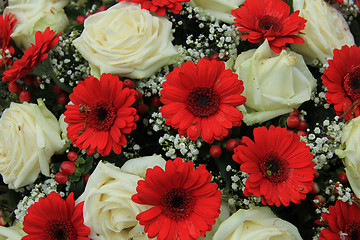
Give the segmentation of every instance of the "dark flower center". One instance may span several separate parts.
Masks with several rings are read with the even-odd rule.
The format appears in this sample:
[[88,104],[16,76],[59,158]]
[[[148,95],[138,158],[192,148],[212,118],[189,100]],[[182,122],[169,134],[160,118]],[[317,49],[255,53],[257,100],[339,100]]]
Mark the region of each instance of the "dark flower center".
[[257,20],[257,24],[258,28],[259,28],[264,31],[268,31],[271,30],[276,32],[280,32],[281,30],[281,23],[278,19],[271,16],[265,16]]
[[345,229],[345,233],[342,234],[346,237],[343,239],[350,240],[359,240],[360,238],[360,223],[356,222],[352,222],[346,226]]
[[110,128],[113,124],[116,117],[116,110],[112,105],[111,103],[105,102],[99,102],[91,107],[90,113],[88,118],[87,119],[89,126],[99,131],[106,131],[110,129]]
[[60,219],[55,219],[48,222],[44,230],[44,234],[43,239],[52,240],[75,240],[79,237],[75,228],[72,224],[70,220],[66,219],[62,219],[58,218]]
[[352,100],[356,101],[356,100],[360,99],[360,66],[359,65],[355,66],[351,66],[344,78],[344,84],[343,82],[344,89],[346,93]]
[[195,200],[191,192],[192,191],[188,191],[181,188],[173,188],[161,197],[160,202],[161,205],[163,210],[163,213],[167,216],[177,221],[186,219],[190,216],[193,211],[194,206],[195,204]]
[[261,159],[259,163],[260,169],[263,175],[263,177],[275,183],[279,182],[284,181],[288,178],[289,172],[289,165],[287,161],[281,157],[278,153],[272,151],[267,153],[261,158]]
[[213,114],[218,111],[219,105],[219,96],[212,88],[204,87],[195,87],[189,94],[187,98],[187,107],[190,112],[195,116],[202,117],[207,117]]

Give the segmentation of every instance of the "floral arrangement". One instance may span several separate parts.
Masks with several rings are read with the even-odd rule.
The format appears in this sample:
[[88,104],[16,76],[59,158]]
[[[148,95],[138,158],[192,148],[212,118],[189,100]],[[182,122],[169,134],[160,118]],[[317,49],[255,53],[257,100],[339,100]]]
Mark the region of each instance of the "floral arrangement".
[[245,239],[359,239],[360,233],[360,137],[360,47],[359,2],[351,0],[261,0],[203,0],[1,0],[0,35],[1,102],[0,135],[0,239],[131,240],[151,239],[168,240],[212,239],[216,240]]

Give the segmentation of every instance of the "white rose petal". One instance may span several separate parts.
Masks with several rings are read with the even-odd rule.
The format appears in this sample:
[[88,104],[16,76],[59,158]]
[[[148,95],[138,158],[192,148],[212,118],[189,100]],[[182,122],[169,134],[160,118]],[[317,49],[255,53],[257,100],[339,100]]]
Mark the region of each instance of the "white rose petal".
[[267,207],[255,207],[248,210],[240,209],[221,224],[218,229],[214,236],[213,240],[267,240],[271,239],[284,240],[302,240],[302,239],[296,227],[290,223],[279,218]]
[[234,19],[235,17],[231,14],[231,10],[233,10],[237,8],[245,2],[245,0],[192,0],[191,2],[190,0],[190,5],[194,7],[198,7],[204,9],[207,14],[227,23],[231,24],[234,23]]
[[147,168],[153,168],[156,166],[158,166],[164,169],[165,167],[166,161],[160,156],[162,155],[155,155],[153,156],[149,156],[137,158],[126,161],[122,167],[121,166],[121,171],[140,176],[140,177],[145,178]]
[[301,31],[305,34],[299,35],[305,40],[305,44],[290,44],[291,49],[303,55],[303,56],[308,65],[314,65],[314,60],[318,59],[322,64],[326,64],[328,58],[332,58],[334,49],[340,49],[343,45],[354,46],[354,38],[351,33],[349,27],[341,13],[324,1],[322,0],[295,0],[293,4],[294,11],[301,10],[299,15],[307,20],[305,29]]
[[353,191],[358,198],[360,198],[360,117],[356,117],[346,124],[343,130],[341,141],[346,147],[342,150],[337,150],[335,153],[340,157],[344,158],[345,169],[348,180]]
[[0,120],[0,172],[5,183],[9,185],[9,188],[18,188],[33,183],[37,178],[40,172],[48,177],[50,173],[49,166],[51,156],[55,153],[60,153],[64,150],[60,135],[61,133],[58,121],[53,114],[49,111],[41,100],[38,100],[38,105],[26,103],[21,104],[15,103],[11,103],[10,107],[4,111]]
[[274,53],[269,46],[267,40],[257,49],[249,50],[240,54],[237,58],[233,67],[235,72],[244,83],[244,90],[243,94],[247,99],[244,105],[237,108],[244,113],[244,122],[249,125],[256,123],[263,122],[284,114],[291,112],[295,108],[299,107],[304,102],[310,99],[312,90],[316,87],[316,81],[307,67],[301,55],[297,54],[293,52],[284,50],[279,54]]
[[137,182],[143,178],[136,175],[127,173],[122,171],[117,167],[109,163],[104,163],[100,161],[93,173],[89,177],[85,190],[81,196],[77,199],[76,204],[84,200],[84,206],[83,210],[84,218],[84,224],[92,229],[89,238],[96,240],[126,240],[130,239],[143,240],[148,239],[143,228],[136,219],[136,215],[150,208],[152,206],[135,204],[130,197],[136,193]]
[[21,240],[22,238],[23,237],[27,235],[22,229],[21,225],[18,223],[14,223],[14,225],[10,227],[8,227],[0,226],[0,240]]
[[108,73],[125,77],[136,78],[145,78],[150,76],[157,71],[163,66],[169,63],[172,58],[178,54],[171,41],[171,22],[164,17],[154,16],[147,10],[143,9],[137,4],[129,2],[121,2],[104,11],[97,13],[87,18],[84,23],[84,30],[79,38],[76,39],[72,42],[82,55],[91,64],[93,72]]
[[30,47],[31,43],[35,43],[35,34],[38,30],[42,32],[48,27],[56,32],[62,32],[68,24],[68,19],[63,9],[69,2],[69,0],[9,0],[8,2],[9,6],[6,7],[4,11],[4,15],[9,13],[14,14],[17,21],[14,31],[11,36],[14,41],[16,45],[24,51],[29,47]]

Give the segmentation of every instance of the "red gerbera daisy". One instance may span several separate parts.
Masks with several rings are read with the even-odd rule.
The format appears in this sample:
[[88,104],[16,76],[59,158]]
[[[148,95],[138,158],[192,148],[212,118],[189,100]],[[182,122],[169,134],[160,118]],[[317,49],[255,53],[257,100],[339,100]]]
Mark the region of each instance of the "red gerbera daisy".
[[349,46],[345,45],[339,50],[335,49],[333,53],[333,59],[328,61],[329,65],[327,69],[324,72],[322,76],[323,83],[327,88],[326,98],[328,103],[333,104],[337,115],[344,116],[346,121],[352,118],[360,115],[359,103],[360,97],[360,48],[355,45],[349,48]]
[[212,175],[205,169],[205,165],[200,165],[195,171],[193,162],[183,162],[181,158],[177,158],[173,161],[170,160],[166,162],[165,171],[156,165],[153,169],[147,169],[145,180],[138,181],[137,193],[131,197],[135,203],[155,206],[137,215],[137,219],[141,225],[145,225],[145,232],[147,232],[149,238],[157,237],[158,240],[194,240],[206,235],[206,232],[211,230],[216,218],[220,215],[221,193],[217,188],[217,184],[210,182]]
[[221,140],[228,134],[228,130],[234,126],[240,126],[243,116],[241,112],[234,107],[245,103],[246,98],[240,95],[244,89],[242,81],[238,79],[238,75],[232,73],[231,69],[225,70],[225,62],[213,60],[200,59],[196,67],[193,62],[182,63],[181,67],[176,67],[172,72],[167,75],[167,80],[163,84],[163,88],[161,92],[161,101],[164,105],[160,110],[167,124],[179,129],[178,131],[180,135],[189,136],[191,140],[196,140],[201,135],[204,141],[211,143],[214,139]]
[[117,154],[121,154],[121,146],[127,145],[127,141],[124,135],[129,133],[136,128],[136,122],[138,118],[135,108],[130,107],[135,101],[135,90],[128,88],[123,88],[123,82],[116,76],[103,73],[99,80],[93,76],[87,77],[75,87],[69,97],[72,103],[71,105],[66,105],[65,117],[64,121],[70,124],[67,129],[68,136],[77,147],[81,149],[87,149],[88,155],[92,154],[95,150],[103,156],[108,155],[112,149]]
[[73,198],[73,193],[70,193],[66,200],[66,201],[62,199],[59,193],[55,192],[51,192],[47,197],[41,197],[38,202],[29,207],[28,212],[23,221],[24,228],[23,229],[28,235],[22,238],[24,240],[55,240],[59,239],[70,240],[91,240],[87,236],[91,233],[90,228],[83,224],[83,202],[75,206],[75,202]]
[[[165,13],[166,9],[167,8],[174,13],[177,14],[182,10],[182,6],[180,2],[188,2],[191,0],[131,0],[131,2],[140,4],[142,9],[146,9],[150,11],[155,12],[162,17]],[[125,1],[129,1],[127,0],[118,0],[118,2]]]
[[14,50],[13,46],[10,45],[10,40],[11,40],[10,36],[17,21],[14,17],[14,15],[8,14],[6,15],[0,15],[0,38],[1,52],[0,67],[4,67],[6,65],[10,65],[11,63],[11,58],[8,57],[8,55],[12,55],[14,54]]
[[243,137],[246,145],[240,145],[234,149],[233,160],[241,164],[241,171],[251,174],[245,182],[245,188],[244,192],[245,196],[261,196],[262,203],[265,204],[280,206],[281,204],[288,206],[290,201],[299,204],[301,199],[306,199],[306,193],[312,189],[315,170],[314,168],[315,164],[312,160],[313,158],[309,148],[305,142],[300,141],[300,137],[295,134],[288,134],[287,129],[285,128],[270,126],[269,130],[264,127],[255,128],[253,132],[254,136],[254,142],[247,137]]
[[329,206],[329,213],[322,213],[322,217],[329,226],[329,228],[323,229],[319,237],[319,240],[336,240],[334,239],[342,240],[346,240],[357,239],[360,235],[360,218],[359,220],[360,212],[360,208],[355,204],[350,205],[342,200],[337,200],[334,206]]
[[15,61],[11,69],[4,71],[2,80],[6,81],[13,82],[22,77],[34,71],[33,68],[37,66],[37,64],[41,62],[48,57],[48,52],[56,45],[59,40],[59,36],[61,33],[55,35],[55,31],[52,31],[48,26],[43,33],[41,31],[37,31],[35,35],[35,46],[33,43],[25,52],[21,59]]
[[280,53],[282,49],[286,49],[285,44],[288,43],[304,43],[304,41],[301,37],[297,36],[305,27],[306,20],[299,16],[299,11],[296,11],[289,16],[290,12],[290,6],[281,0],[263,0],[260,5],[258,0],[246,0],[243,6],[232,11],[232,15],[236,16],[234,25],[239,27],[238,32],[247,32],[240,37],[246,39],[250,42],[255,43],[259,42],[263,39],[267,39],[270,47],[275,53]]

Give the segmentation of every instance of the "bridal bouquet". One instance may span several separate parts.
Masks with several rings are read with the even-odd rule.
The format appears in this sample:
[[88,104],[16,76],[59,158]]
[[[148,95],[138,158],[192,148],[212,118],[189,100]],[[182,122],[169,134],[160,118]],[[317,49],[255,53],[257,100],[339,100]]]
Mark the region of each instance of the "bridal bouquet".
[[341,240],[360,239],[360,46],[359,2],[351,0],[61,0],[1,0],[0,35],[0,113],[0,239],[49,240],[147,240],[188,240],[203,239],[226,240],[300,239]]

